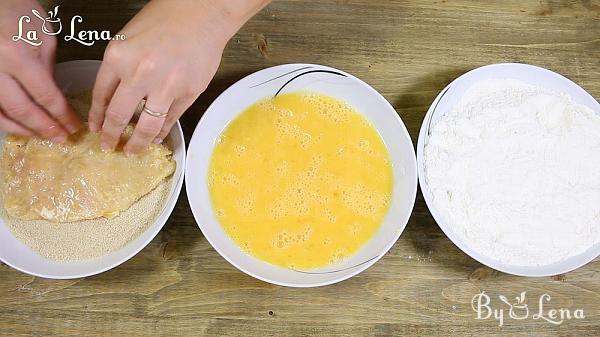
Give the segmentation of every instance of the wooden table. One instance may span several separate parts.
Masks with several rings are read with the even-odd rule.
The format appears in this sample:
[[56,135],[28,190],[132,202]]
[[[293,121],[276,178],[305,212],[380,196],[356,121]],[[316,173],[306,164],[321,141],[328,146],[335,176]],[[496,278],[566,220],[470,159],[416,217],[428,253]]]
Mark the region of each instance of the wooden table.
[[[506,275],[483,266],[457,249],[438,228],[419,194],[412,218],[398,242],[384,258],[362,274],[335,285],[311,289],[293,289],[270,285],[241,273],[219,256],[204,239],[192,217],[184,191],[166,227],[146,249],[123,265],[101,275],[77,280],[56,281],[31,277],[2,265],[0,275],[0,335],[95,336],[201,335],[222,336],[350,336],[367,335],[384,336],[423,335],[446,336],[600,336],[600,260],[567,274],[536,279]],[[253,19],[228,44],[220,70],[211,85],[181,121],[188,140],[207,105],[228,86],[249,73],[277,64],[300,62],[319,63],[343,69],[370,83],[394,105],[415,140],[424,114],[437,93],[455,77],[472,68],[496,62],[524,62],[539,65],[566,75],[600,98],[600,0],[539,0],[473,1],[455,0],[403,1],[399,0],[327,1],[276,0]],[[476,320],[471,304],[472,297],[482,291],[490,294],[495,308],[502,308],[497,295],[504,295],[512,301],[524,290],[531,310],[537,312],[539,295],[547,293],[552,297],[545,310],[555,308],[584,309],[585,319],[565,321],[561,326],[530,318],[520,321],[509,318],[507,306],[503,328],[494,319]],[[143,6],[144,1],[64,1],[60,8],[63,18],[78,14],[84,16],[84,27],[116,31]],[[88,47],[62,41],[58,53],[58,60],[101,59],[105,44]]]

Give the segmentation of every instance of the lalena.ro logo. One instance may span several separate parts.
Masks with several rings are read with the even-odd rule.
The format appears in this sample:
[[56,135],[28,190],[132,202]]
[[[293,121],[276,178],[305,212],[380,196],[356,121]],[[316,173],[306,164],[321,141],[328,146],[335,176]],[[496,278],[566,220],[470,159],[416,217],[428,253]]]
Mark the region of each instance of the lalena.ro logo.
[[494,307],[488,294],[481,292],[473,297],[471,302],[473,310],[476,312],[476,319],[481,320],[494,319],[498,321],[498,326],[503,326],[506,319],[518,320],[524,320],[528,318],[535,320],[542,320],[555,325],[559,325],[568,320],[575,319],[585,319],[584,309],[577,309],[573,310],[565,308],[550,308],[551,295],[544,293],[539,297],[537,311],[529,307],[526,300],[526,292],[522,292],[519,296],[515,297],[515,300],[512,304],[505,295],[499,295],[498,297],[501,303],[498,307]]
[[[77,30],[77,24],[83,23],[83,19],[80,15],[76,15],[71,18],[70,25],[70,29],[69,34],[63,37],[66,42],[72,40],[87,46],[92,46],[96,41],[125,40],[125,35],[118,35],[112,36],[110,31],[82,30]],[[52,36],[61,34],[63,27],[61,20],[58,16],[59,5],[47,13],[47,16],[34,9],[32,11],[33,16],[40,22],[41,33]],[[25,30],[25,23],[32,23],[32,17],[28,15],[23,15],[19,20],[18,35],[12,36],[13,42],[21,41],[34,46],[40,46],[43,42],[38,35],[39,30]],[[57,27],[55,31],[52,27]]]

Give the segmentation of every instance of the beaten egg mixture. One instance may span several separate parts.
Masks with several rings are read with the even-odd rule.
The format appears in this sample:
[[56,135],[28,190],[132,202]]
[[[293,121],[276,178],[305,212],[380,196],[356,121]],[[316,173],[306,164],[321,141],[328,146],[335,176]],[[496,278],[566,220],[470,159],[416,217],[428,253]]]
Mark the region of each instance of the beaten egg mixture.
[[225,232],[248,254],[274,265],[299,270],[308,270],[339,263],[356,252],[375,234],[388,210],[392,195],[393,175],[388,152],[376,129],[365,118],[344,102],[325,95],[298,92],[278,96],[260,101],[249,107],[230,123],[217,141],[209,168],[208,185],[214,211]]

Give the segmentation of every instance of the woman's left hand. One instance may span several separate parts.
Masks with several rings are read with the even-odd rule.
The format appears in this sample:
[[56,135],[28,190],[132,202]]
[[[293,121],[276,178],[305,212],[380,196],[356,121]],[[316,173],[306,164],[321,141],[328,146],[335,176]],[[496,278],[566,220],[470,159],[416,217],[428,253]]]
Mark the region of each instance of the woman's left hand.
[[216,6],[227,2],[204,0],[153,0],[132,19],[119,34],[125,35],[125,41],[112,41],[108,46],[95,84],[89,118],[90,129],[95,132],[102,131],[101,141],[103,149],[112,150],[118,145],[122,132],[131,120],[140,102],[145,99],[145,107],[149,110],[141,113],[133,134],[123,149],[128,153],[139,153],[152,142],[161,143],[178,119],[206,88],[217,70],[225,44],[245,22],[246,16],[232,16],[230,12]]

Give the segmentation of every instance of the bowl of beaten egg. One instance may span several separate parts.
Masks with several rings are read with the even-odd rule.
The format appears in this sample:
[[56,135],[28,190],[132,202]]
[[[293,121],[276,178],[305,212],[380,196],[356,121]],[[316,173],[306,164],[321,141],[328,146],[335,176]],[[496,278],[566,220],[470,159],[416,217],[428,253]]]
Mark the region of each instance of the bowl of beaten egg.
[[186,174],[186,188],[190,205],[197,223],[210,244],[228,261],[246,274],[274,284],[297,287],[312,287],[330,284],[350,278],[371,266],[388,251],[399,237],[407,223],[415,201],[417,182],[415,153],[409,134],[395,110],[376,90],[354,76],[330,67],[306,64],[288,64],[265,69],[243,78],[220,95],[207,110],[194,132],[188,151]]
[[[130,160],[126,159],[120,150],[113,153],[101,154],[97,151],[99,146],[97,136],[83,129],[63,147],[40,140],[18,138],[0,133],[0,142],[3,146],[3,190],[0,208],[0,260],[18,270],[39,277],[58,279],[68,279],[89,276],[111,269],[128,260],[144,248],[156,235],[167,221],[174,207],[183,184],[183,170],[185,166],[185,144],[181,128],[178,123],[167,136],[165,147],[156,145]],[[56,68],[57,83],[67,95],[76,111],[85,116],[89,108],[91,93],[100,61],[81,60],[58,64]],[[100,217],[94,214],[95,208],[88,206],[100,204],[89,200],[85,193],[79,194],[77,186],[89,186],[100,194],[104,193],[100,184],[108,185],[103,176],[117,192],[109,194],[107,213]],[[23,210],[18,201],[22,193],[34,191],[58,192],[47,198],[54,201],[57,207],[39,207],[43,197],[38,193]],[[40,180],[40,189],[28,183],[33,180],[27,174],[39,172],[56,174],[57,187],[45,178]],[[64,213],[56,212],[65,200],[76,200],[87,200],[80,204],[87,206]],[[27,170],[14,169],[9,162],[13,153],[23,156]],[[35,157],[57,155],[62,159],[45,160],[39,165],[34,163]],[[66,191],[74,191],[74,198],[62,198],[61,186],[70,186]],[[61,162],[68,162],[66,173],[56,172]],[[168,169],[160,176],[151,172],[160,166]],[[16,153],[25,148],[32,150],[27,153]],[[27,145],[17,149],[22,141],[27,141]],[[149,155],[152,150],[163,157]],[[75,151],[82,157],[69,156]],[[21,175],[16,179],[8,174]],[[9,189],[11,184],[18,188]]]

